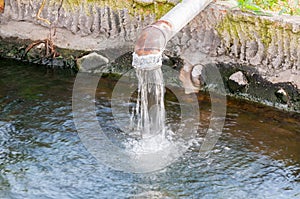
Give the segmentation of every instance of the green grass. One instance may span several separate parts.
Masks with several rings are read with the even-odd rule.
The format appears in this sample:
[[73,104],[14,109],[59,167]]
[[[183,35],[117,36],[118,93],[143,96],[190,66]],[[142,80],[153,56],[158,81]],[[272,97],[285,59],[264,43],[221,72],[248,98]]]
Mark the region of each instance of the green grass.
[[296,15],[300,15],[300,7],[299,0],[237,0],[238,6],[241,10],[245,11],[249,11],[253,12],[257,14],[268,14],[268,11],[276,12],[281,15],[282,14]]

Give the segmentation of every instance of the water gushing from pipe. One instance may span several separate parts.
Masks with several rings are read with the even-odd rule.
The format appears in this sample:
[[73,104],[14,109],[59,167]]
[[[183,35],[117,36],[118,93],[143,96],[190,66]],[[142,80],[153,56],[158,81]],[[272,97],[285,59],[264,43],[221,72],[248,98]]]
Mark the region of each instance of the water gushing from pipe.
[[133,55],[133,60],[132,64],[136,69],[136,73],[139,81],[138,100],[136,110],[136,114],[139,115],[138,124],[138,128],[141,132],[142,138],[152,138],[158,135],[165,136],[165,119],[164,96],[164,83],[161,69],[162,63],[162,54],[169,40],[213,0],[184,0],[177,5],[169,12],[158,21],[146,27],[141,33],[138,39],[137,39]]
[[136,71],[138,79],[139,84],[138,91],[138,100],[136,109],[136,113],[140,114],[138,121],[138,129],[143,132],[142,136],[143,138],[148,137],[159,134],[165,135],[165,118],[164,95],[164,85],[162,72],[160,68],[153,70],[140,70],[140,69]]

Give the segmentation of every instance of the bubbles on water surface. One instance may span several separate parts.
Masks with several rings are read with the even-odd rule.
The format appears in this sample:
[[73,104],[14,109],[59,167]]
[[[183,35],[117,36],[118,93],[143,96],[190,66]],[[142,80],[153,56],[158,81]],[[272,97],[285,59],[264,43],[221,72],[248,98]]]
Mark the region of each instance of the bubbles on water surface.
[[[141,173],[155,171],[166,167],[174,162],[184,154],[197,133],[199,126],[199,104],[196,94],[190,94],[187,98],[184,92],[174,89],[179,83],[173,80],[179,78],[179,72],[167,66],[163,74],[161,68],[150,70],[136,70],[136,77],[132,77],[132,70],[124,73],[114,86],[111,98],[111,108],[112,114],[111,118],[112,128],[107,128],[107,123],[103,126],[99,125],[95,111],[95,104],[94,99],[83,101],[84,96],[94,96],[101,76],[90,75],[81,73],[77,74],[73,90],[73,117],[76,128],[83,143],[91,153],[101,163],[118,170]],[[205,135],[203,143],[200,149],[200,153],[209,151],[213,148],[221,134],[226,114],[226,99],[222,92],[223,83],[221,78],[207,78],[208,83],[214,83],[220,86],[221,95],[214,92],[209,93],[212,99],[211,110],[212,114],[209,129]],[[166,116],[164,96],[167,88],[176,96],[180,108],[177,120],[170,120]],[[125,147],[121,147],[119,142],[110,140],[114,133],[110,133],[111,129],[117,128],[123,138],[129,135],[127,142],[120,144]],[[130,104],[130,100],[136,89],[138,90],[136,106],[131,113],[128,106],[120,106],[120,104]],[[207,72],[208,77],[213,77],[220,76],[218,69],[212,64]],[[166,126],[166,121],[174,126]],[[214,118],[222,118],[219,120],[214,120]],[[111,154],[107,155],[107,149]],[[105,133],[102,128],[105,128]]]

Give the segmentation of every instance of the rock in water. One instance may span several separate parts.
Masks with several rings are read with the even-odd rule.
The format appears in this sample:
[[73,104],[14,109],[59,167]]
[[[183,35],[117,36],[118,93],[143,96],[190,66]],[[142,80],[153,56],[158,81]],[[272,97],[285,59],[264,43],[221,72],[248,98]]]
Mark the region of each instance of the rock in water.
[[104,66],[108,66],[107,65],[109,62],[109,60],[105,57],[95,52],[91,53],[78,59],[77,62],[77,66],[80,72],[91,72],[96,69],[98,69]]

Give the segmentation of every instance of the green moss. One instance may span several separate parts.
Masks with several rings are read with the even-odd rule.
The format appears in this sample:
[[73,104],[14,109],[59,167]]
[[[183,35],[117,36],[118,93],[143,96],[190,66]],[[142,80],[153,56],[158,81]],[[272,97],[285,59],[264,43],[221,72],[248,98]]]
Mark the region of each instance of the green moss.
[[[120,10],[127,9],[129,13],[133,16],[137,15],[138,14],[144,16],[150,15],[151,14],[155,14],[156,18],[160,18],[161,17],[175,6],[171,3],[167,3],[163,1],[153,3],[149,4],[136,3],[134,0],[121,0],[123,1],[115,0],[87,0],[87,5],[86,3],[82,3],[82,1],[76,0],[64,0],[63,5],[64,9],[71,11],[75,11],[78,7],[82,6],[87,14],[90,14],[90,5],[94,4],[101,7],[105,7],[107,6],[114,10]],[[59,0],[53,0],[59,2],[61,1]]]
[[[300,31],[293,29],[292,23],[283,23],[267,17],[260,17],[239,12],[237,13],[229,12],[215,27],[222,41],[222,49],[221,53],[230,54],[241,53],[236,55],[243,59],[245,58],[245,52],[253,52],[251,51],[247,51],[247,43],[251,44],[255,41],[260,51],[258,54],[264,63],[269,63],[275,67],[284,67],[284,63],[291,64],[297,64],[295,59],[297,52],[297,46],[299,45],[300,37]],[[252,50],[255,50],[254,45]],[[262,49],[260,44],[264,47]]]
[[266,14],[271,11],[273,12],[277,12],[280,14],[300,15],[300,12],[299,1],[297,0],[292,1],[288,0],[236,0],[238,4],[238,7],[243,11],[249,11],[255,13],[259,15]]
[[219,33],[220,37],[224,39],[225,34],[227,33],[229,34],[231,39],[235,39],[240,37],[239,35],[239,31],[242,31],[247,40],[251,41],[252,40],[256,40],[255,35],[254,37],[253,30],[257,33],[260,40],[264,45],[266,47],[268,47],[271,42],[271,39],[274,34],[275,29],[274,24],[270,23],[270,21],[253,16],[233,15],[229,13],[224,18],[217,26],[216,29]]

